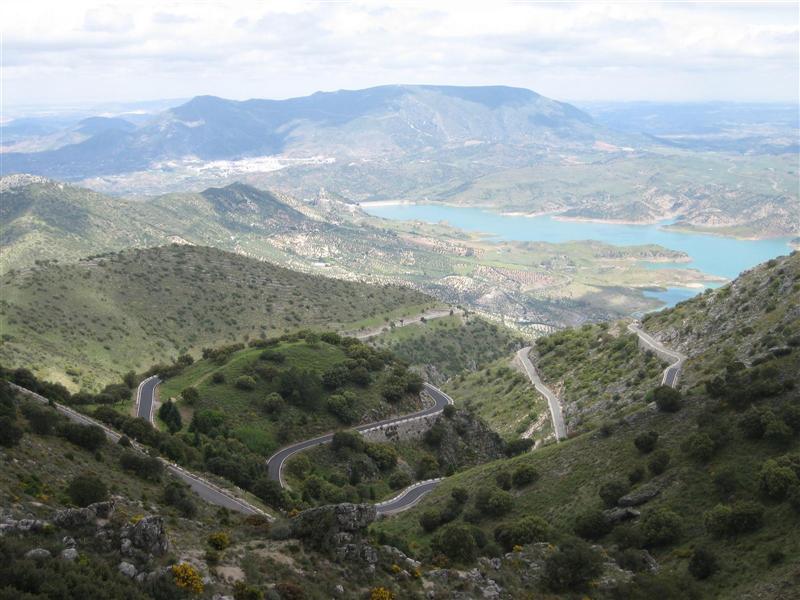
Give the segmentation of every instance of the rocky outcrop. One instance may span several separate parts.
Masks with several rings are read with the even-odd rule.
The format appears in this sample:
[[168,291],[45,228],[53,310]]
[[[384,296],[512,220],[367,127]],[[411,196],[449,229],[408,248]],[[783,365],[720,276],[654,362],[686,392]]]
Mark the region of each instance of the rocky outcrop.
[[37,560],[48,559],[52,557],[51,553],[47,549],[41,548],[34,548],[25,553],[25,557],[31,559]]
[[137,551],[148,555],[159,556],[164,554],[169,546],[164,527],[163,518],[159,516],[146,516],[134,524],[123,527],[120,533],[120,549],[123,555],[130,556],[136,555]]
[[605,519],[610,523],[616,524],[625,521],[639,517],[641,513],[638,510],[628,507],[616,508],[605,510],[602,513]]
[[115,509],[115,503],[112,501],[105,501],[91,504],[85,508],[71,508],[60,510],[55,512],[52,518],[53,523],[57,526],[66,529],[76,529],[95,524],[97,519],[109,520],[112,517]]
[[13,533],[22,534],[31,532],[36,533],[44,531],[49,524],[46,521],[38,519],[14,519],[10,517],[4,517],[0,522],[0,536]]
[[501,437],[495,432],[483,421],[466,410],[457,410],[449,417],[442,414],[431,429],[425,440],[436,447],[436,453],[439,464],[447,471],[454,470],[464,467],[483,463],[498,459],[504,456],[505,445]]
[[632,491],[619,499],[617,503],[619,507],[627,507],[638,506],[647,502],[659,495],[666,484],[666,480],[653,480],[648,484]]
[[324,506],[307,510],[300,513],[291,521],[291,530],[293,535],[316,549],[332,553],[337,559],[350,562],[364,562],[374,566],[378,559],[377,550],[366,542],[366,529],[377,517],[376,506],[369,504],[344,504]]

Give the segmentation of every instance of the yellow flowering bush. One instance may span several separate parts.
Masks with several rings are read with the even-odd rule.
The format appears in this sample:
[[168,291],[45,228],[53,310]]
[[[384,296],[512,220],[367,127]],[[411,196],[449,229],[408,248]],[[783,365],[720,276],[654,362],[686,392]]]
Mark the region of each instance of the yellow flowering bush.
[[221,551],[229,547],[231,542],[230,537],[226,532],[221,531],[210,534],[207,540],[209,545],[213,548],[217,550]]
[[370,600],[394,600],[394,594],[389,590],[383,587],[372,588],[370,596]]
[[198,595],[202,593],[204,588],[202,578],[198,570],[188,563],[182,563],[171,566],[172,573],[175,583],[179,588],[186,590],[194,594]]

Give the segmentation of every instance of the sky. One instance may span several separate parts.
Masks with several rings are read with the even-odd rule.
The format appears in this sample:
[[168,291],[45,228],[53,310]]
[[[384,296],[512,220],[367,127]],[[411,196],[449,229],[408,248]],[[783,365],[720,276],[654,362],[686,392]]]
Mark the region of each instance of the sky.
[[189,97],[206,93],[235,99],[300,97],[318,90],[354,89],[393,83],[520,86],[557,99],[576,101],[701,101],[708,100],[797,102],[800,82],[799,2],[625,2],[441,2],[288,2],[129,0],[107,3],[78,0],[4,0],[0,5],[2,36],[2,98],[5,109],[33,105],[64,106]]

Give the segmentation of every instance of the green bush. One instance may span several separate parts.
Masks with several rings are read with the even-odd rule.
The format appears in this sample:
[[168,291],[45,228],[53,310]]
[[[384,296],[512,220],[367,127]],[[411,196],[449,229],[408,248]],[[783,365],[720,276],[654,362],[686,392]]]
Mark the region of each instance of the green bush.
[[207,541],[210,546],[214,549],[218,551],[224,550],[230,546],[231,542],[230,537],[228,533],[222,531],[218,531],[213,533],[208,536]]
[[58,421],[58,416],[52,408],[31,404],[22,404],[22,411],[29,423],[33,432],[40,435],[47,435],[51,433]]
[[105,484],[98,476],[93,473],[83,473],[73,478],[70,482],[67,488],[67,492],[72,502],[78,506],[83,507],[96,502],[104,501],[108,496],[108,490]]
[[147,456],[131,450],[127,450],[120,455],[120,466],[125,470],[131,471],[135,473],[140,477],[153,481],[159,481],[163,473],[164,469],[162,462],[157,458],[152,456]]
[[66,439],[72,443],[92,452],[96,451],[106,443],[106,437],[104,432],[99,426],[93,425],[82,425],[74,423],[65,423],[61,428],[61,433]]
[[682,445],[682,448],[687,455],[693,459],[700,462],[706,462],[711,459],[715,451],[715,445],[710,436],[705,433],[694,433],[687,438]]
[[459,487],[455,487],[451,492],[451,496],[453,500],[462,505],[466,503],[469,499],[469,495],[466,489]]
[[704,548],[695,549],[688,565],[689,572],[695,579],[702,580],[706,579],[713,575],[719,568],[716,556],[710,551]]
[[197,507],[190,495],[188,487],[176,481],[171,481],[165,486],[162,499],[165,504],[175,507],[184,518],[193,518],[197,512]]
[[252,376],[243,375],[238,377],[235,381],[235,386],[240,389],[245,390],[251,390],[255,389],[256,385],[256,381]]
[[531,465],[519,465],[514,471],[512,475],[512,480],[514,487],[521,488],[533,483],[539,478],[539,472]]
[[392,445],[388,444],[368,443],[366,447],[366,453],[375,463],[378,468],[382,471],[388,471],[392,469],[396,466],[398,458],[398,454],[396,449]]
[[621,480],[613,480],[603,484],[598,492],[606,507],[610,508],[616,506],[619,499],[629,491],[629,485],[625,482]]
[[8,448],[12,447],[18,444],[22,438],[24,433],[21,427],[17,423],[15,418],[4,416],[0,418],[0,446]]
[[[181,396],[183,400],[186,404],[190,406],[194,406],[200,400],[200,396],[198,391],[195,387],[191,387],[184,388],[181,392]],[[212,380],[218,375],[222,375],[222,381],[217,382],[220,383],[224,380],[224,374],[221,372],[217,372],[212,376]]]
[[665,450],[661,450],[653,455],[648,463],[648,468],[653,475],[658,475],[663,473],[667,468],[670,462],[670,455]]
[[747,501],[741,501],[731,505],[725,505],[719,504],[704,514],[704,521],[706,529],[710,534],[719,537],[727,535],[732,536],[753,531],[759,528],[763,521],[763,507],[758,503]]
[[659,436],[658,432],[654,431],[647,431],[649,432],[644,432],[636,436],[634,440],[634,444],[639,451],[644,454],[651,452],[656,446]]
[[585,539],[594,541],[600,539],[612,530],[612,524],[600,510],[590,510],[576,517],[574,528],[574,532],[579,536]]
[[441,553],[450,559],[459,563],[468,564],[474,561],[477,555],[478,546],[474,534],[474,528],[465,524],[456,523],[444,526],[434,535],[431,546],[434,551]]
[[559,593],[580,591],[586,589],[587,585],[602,572],[602,557],[586,543],[576,540],[561,544],[558,549],[546,558],[542,580],[545,586],[552,591]]
[[681,534],[682,522],[679,516],[675,513],[666,509],[661,508],[652,510],[644,515],[641,522],[641,528],[645,543],[649,546],[659,546],[668,545],[678,540]]
[[791,488],[800,485],[800,480],[795,472],[791,467],[780,465],[778,461],[769,459],[763,464],[759,475],[759,485],[762,493],[771,498],[777,500],[782,500]]
[[668,386],[663,385],[656,388],[652,392],[652,398],[659,410],[663,412],[669,412],[671,413],[679,411],[682,405],[682,397],[680,391]]
[[420,525],[424,531],[430,533],[437,529],[441,523],[440,514],[436,509],[427,509],[421,513],[418,520]]
[[499,487],[504,490],[510,490],[512,486],[512,477],[510,472],[504,469],[499,471],[495,474],[495,481],[498,486]]
[[513,498],[509,493],[497,488],[483,488],[478,491],[475,496],[475,506],[479,511],[485,515],[496,517],[501,516],[509,512],[513,506]]
[[388,482],[391,489],[396,490],[406,487],[411,484],[411,477],[404,471],[398,471],[392,474]]
[[182,427],[182,420],[181,415],[176,405],[170,400],[168,400],[159,407],[158,416],[167,426],[170,433],[177,433]]
[[511,551],[515,545],[522,545],[534,542],[542,541],[547,538],[550,529],[547,523],[539,517],[533,516],[526,516],[516,521],[508,523],[504,523],[496,527],[494,531],[494,539],[507,551]]

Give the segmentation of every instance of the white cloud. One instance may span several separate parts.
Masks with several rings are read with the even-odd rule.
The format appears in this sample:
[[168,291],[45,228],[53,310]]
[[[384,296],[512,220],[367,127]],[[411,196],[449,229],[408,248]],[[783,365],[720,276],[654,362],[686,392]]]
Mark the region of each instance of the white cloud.
[[180,97],[209,93],[234,98],[299,96],[320,89],[356,88],[388,83],[506,84],[531,88],[548,96],[565,99],[677,99],[796,100],[798,87],[798,4],[628,3],[507,3],[465,2],[388,3],[258,2],[120,0],[115,3],[6,0],[0,9],[4,30],[3,76],[5,105],[52,102],[61,103]]

